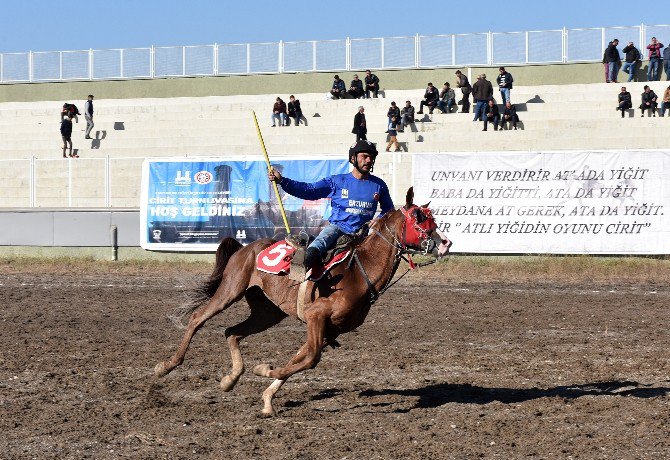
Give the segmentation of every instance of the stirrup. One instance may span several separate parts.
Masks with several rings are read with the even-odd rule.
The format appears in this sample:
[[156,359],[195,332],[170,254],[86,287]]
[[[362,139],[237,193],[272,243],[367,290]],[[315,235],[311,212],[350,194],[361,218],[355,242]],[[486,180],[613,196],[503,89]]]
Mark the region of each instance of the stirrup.
[[288,244],[293,247],[297,250],[303,248],[303,252],[309,241],[309,235],[302,230],[298,235],[287,235],[285,239]]
[[294,253],[291,261],[291,265],[288,277],[292,280],[301,282],[305,280],[306,275],[305,258],[305,250],[304,246],[302,247],[298,247]]

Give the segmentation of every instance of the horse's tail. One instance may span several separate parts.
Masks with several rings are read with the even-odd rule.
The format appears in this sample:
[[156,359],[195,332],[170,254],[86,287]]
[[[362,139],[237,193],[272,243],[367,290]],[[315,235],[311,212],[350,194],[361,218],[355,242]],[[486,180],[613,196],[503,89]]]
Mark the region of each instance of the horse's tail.
[[221,283],[225,269],[231,256],[244,246],[233,238],[228,237],[221,241],[216,253],[216,258],[215,267],[209,278],[203,285],[196,289],[193,298],[191,298],[183,305],[176,308],[168,317],[174,324],[183,329],[185,326],[184,319],[191,315],[193,312],[205,302],[213,297]]

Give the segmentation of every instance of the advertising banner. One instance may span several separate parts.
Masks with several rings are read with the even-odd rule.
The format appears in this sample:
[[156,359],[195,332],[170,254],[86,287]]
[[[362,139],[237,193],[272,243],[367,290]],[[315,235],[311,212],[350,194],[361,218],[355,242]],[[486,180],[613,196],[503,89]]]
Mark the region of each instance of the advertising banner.
[[629,254],[670,254],[670,177],[670,151],[566,151],[562,152],[507,152],[416,154],[414,158],[414,176],[416,201],[428,201],[441,228],[454,242],[452,252],[481,253]]
[[[267,166],[260,156],[257,160],[247,161],[208,158],[204,159],[148,159],[143,163],[140,238],[143,249],[174,251],[215,251],[221,238],[232,237],[244,244],[263,238],[285,233],[277,199],[267,176]],[[287,177],[304,182],[313,182],[330,175],[349,172],[350,166],[346,159],[322,157],[317,160],[283,158],[275,160],[273,167]],[[305,201],[288,195],[279,188],[292,231],[304,230],[315,235],[325,225],[329,212],[329,200]]]

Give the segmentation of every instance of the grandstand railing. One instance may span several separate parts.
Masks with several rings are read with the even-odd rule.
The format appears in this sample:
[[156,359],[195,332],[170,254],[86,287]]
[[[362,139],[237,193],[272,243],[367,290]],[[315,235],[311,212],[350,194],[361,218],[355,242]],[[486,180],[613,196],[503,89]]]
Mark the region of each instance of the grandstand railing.
[[0,53],[0,83],[127,79],[335,71],[349,71],[470,66],[599,62],[610,39],[619,38],[621,47],[631,40],[643,51],[649,37],[655,36],[664,44],[670,43],[670,25],[641,25],[636,26],[546,30],[515,32],[490,32],[465,34],[419,35],[402,37],[352,38],[333,40],[209,45],[66,51]]

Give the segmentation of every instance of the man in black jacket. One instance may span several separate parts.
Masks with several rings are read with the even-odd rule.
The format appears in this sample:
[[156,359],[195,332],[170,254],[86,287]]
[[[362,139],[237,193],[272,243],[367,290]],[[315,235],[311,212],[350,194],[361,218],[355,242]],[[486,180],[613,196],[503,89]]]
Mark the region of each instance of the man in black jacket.
[[389,122],[390,123],[392,118],[395,117],[399,120],[400,118],[400,109],[399,109],[394,101],[392,101],[390,106],[387,112],[388,121],[387,122],[387,126]]
[[625,54],[625,62],[623,65],[622,71],[629,74],[628,81],[629,82],[633,81],[637,68],[637,64],[641,57],[640,51],[635,47],[633,42],[631,40],[622,50]]
[[295,122],[295,126],[298,126],[303,116],[302,113],[299,100],[295,99],[294,95],[290,95],[289,102],[287,106],[288,110],[288,116],[294,119]]
[[607,82],[617,83],[617,78],[621,59],[617,47],[619,43],[619,39],[613,39],[609,44],[605,52],[605,60],[608,65],[608,71]]
[[632,107],[632,103],[631,94],[627,92],[626,87],[621,87],[621,91],[618,95],[618,105],[616,109],[621,111],[621,118],[624,118],[625,111]]
[[350,87],[347,93],[353,98],[357,99],[363,96],[364,94],[363,86],[363,82],[359,78],[357,74],[354,74],[352,82],[351,80]]
[[78,158],[78,155],[73,155],[73,150],[71,138],[72,130],[72,124],[73,114],[69,113],[66,118],[62,119],[60,130],[62,136],[63,144],[63,157],[67,159],[66,151],[69,143],[69,156],[72,157]]
[[372,74],[370,70],[366,70],[365,85],[365,92],[366,98],[370,98],[370,92],[372,92],[374,98],[378,98],[379,84],[379,79],[376,75]]
[[352,131],[352,133],[356,134],[356,141],[363,140],[367,140],[366,135],[367,131],[366,124],[366,119],[364,113],[364,107],[360,106],[354,118],[354,125]]
[[501,130],[505,127],[509,131],[509,123],[511,123],[514,130],[517,130],[517,124],[520,120],[516,112],[516,108],[507,100],[505,107],[502,117],[500,126]]
[[456,83],[458,88],[460,88],[463,96],[460,102],[461,102],[462,108],[461,113],[468,113],[470,108],[469,96],[472,90],[472,88],[466,75],[464,75],[459,69],[455,72],[457,79]]
[[486,107],[486,111],[484,119],[484,126],[483,131],[487,131],[487,123],[494,123],[494,130],[497,131],[500,118],[499,108],[493,99],[489,99],[488,104]]
[[423,109],[424,105],[428,106],[429,110],[429,114],[432,114],[435,107],[439,98],[439,94],[438,89],[434,87],[432,83],[429,82],[427,87],[422,101],[421,101],[419,110],[416,114],[423,114]]
[[476,102],[475,111],[475,115],[473,121],[481,121],[483,120],[487,102],[492,98],[493,92],[492,84],[486,78],[486,74],[480,74],[472,89],[473,98]]
[[644,111],[649,109],[655,118],[656,114],[657,104],[657,96],[654,91],[650,89],[651,88],[647,85],[644,86],[644,91],[641,96],[642,102],[640,108],[642,113],[641,116],[644,117]]
[[506,71],[504,67],[500,67],[499,70],[500,73],[496,79],[501,94],[503,106],[507,101],[511,101],[511,97],[510,92],[513,87],[513,78],[511,74]]
[[345,98],[347,94],[344,81],[340,79],[339,75],[335,75],[333,84],[330,92],[331,96],[335,99]]

